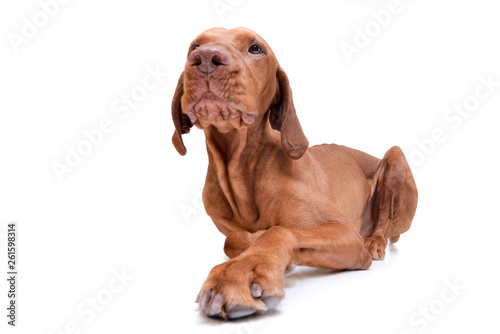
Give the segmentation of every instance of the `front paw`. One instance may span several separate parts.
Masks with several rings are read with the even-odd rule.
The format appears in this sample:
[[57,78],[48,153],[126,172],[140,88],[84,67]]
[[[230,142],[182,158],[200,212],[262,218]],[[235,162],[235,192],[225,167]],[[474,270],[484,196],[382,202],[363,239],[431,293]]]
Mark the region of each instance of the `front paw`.
[[203,285],[196,301],[204,314],[211,317],[219,317],[225,319],[232,319],[244,317],[256,313],[260,314],[276,307],[284,297],[283,284],[283,276],[285,268],[278,264],[274,263],[264,255],[248,255],[237,257],[225,263],[215,266],[211,271]]

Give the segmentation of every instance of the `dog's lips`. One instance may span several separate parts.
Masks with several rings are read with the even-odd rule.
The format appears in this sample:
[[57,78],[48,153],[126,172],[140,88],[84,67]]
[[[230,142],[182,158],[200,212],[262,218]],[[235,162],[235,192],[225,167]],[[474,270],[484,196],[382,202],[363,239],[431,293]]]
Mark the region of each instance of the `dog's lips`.
[[205,92],[200,100],[200,101],[202,100],[218,102],[224,102],[222,99],[213,92],[212,91],[209,91]]
[[193,124],[200,120],[204,120],[206,122],[213,122],[217,123],[225,121],[229,121],[233,123],[236,120],[241,119],[241,121],[247,125],[253,124],[255,120],[255,112],[248,112],[243,110],[242,106],[231,102],[227,102],[211,91],[204,92],[200,99],[196,102],[191,110],[186,113]]
[[242,112],[241,114],[241,118],[245,124],[250,125],[254,123],[255,119],[254,116],[256,115],[253,113]]
[[197,118],[195,114],[194,115],[194,111],[191,111],[187,113],[188,116],[193,124],[197,121]]

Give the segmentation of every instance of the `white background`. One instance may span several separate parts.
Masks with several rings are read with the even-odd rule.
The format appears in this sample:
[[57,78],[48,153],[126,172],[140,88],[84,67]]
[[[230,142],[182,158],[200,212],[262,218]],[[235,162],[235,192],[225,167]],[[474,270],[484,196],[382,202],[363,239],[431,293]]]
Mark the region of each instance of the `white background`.
[[[78,326],[74,333],[272,333],[276,332],[341,333],[497,333],[500,296],[497,251],[499,187],[498,163],[500,86],[459,124],[444,121],[446,110],[474,95],[482,77],[500,81],[499,5],[492,1],[462,1],[400,0],[400,11],[348,62],[340,47],[342,42],[353,44],[358,30],[375,20],[369,12],[387,9],[388,1],[297,1],[231,0],[231,9],[219,16],[212,1],[96,1],[69,1],[16,52],[8,37],[23,32],[24,17],[31,21],[42,8],[36,0],[2,2],[0,6],[1,51],[0,72],[0,182],[1,262],[6,262],[5,232],[8,221],[18,222],[19,251],[18,328],[6,326],[7,281],[0,283],[1,333],[65,333],[65,327]],[[386,260],[375,263],[368,271],[333,273],[327,270],[300,268],[286,278],[286,298],[271,315],[231,322],[207,319],[198,312],[194,299],[210,268],[226,259],[222,251],[224,238],[201,209],[199,195],[204,183],[207,161],[203,133],[195,128],[184,139],[189,153],[181,158],[172,146],[171,98],[191,40],[205,29],[215,26],[252,28],[268,41],[291,80],[298,117],[311,144],[333,142],[356,148],[380,157],[393,145],[399,145],[414,162],[412,166],[419,190],[419,206],[412,227],[388,253]],[[81,163],[59,181],[52,167],[53,162],[65,163],[68,146],[74,149],[85,139],[83,132],[97,128],[102,119],[112,119],[114,127]],[[149,68],[169,72],[160,84],[122,121],[111,107],[116,100],[140,86]],[[76,311],[92,297],[107,302],[92,320]],[[108,292],[116,270],[133,277],[119,293]],[[427,141],[438,128],[445,137],[433,147]],[[456,295],[446,290],[449,283],[461,285]],[[427,156],[416,144],[427,142]],[[431,308],[428,320],[419,314]]]

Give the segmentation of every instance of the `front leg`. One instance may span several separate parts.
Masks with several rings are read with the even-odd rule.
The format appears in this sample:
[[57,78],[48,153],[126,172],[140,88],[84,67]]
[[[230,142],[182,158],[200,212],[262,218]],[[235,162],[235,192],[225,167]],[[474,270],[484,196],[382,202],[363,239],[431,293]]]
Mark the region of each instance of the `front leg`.
[[201,309],[205,315],[232,319],[242,317],[255,313],[262,313],[275,307],[284,298],[283,283],[283,278],[286,268],[292,265],[305,265],[336,269],[367,269],[371,264],[371,257],[365,249],[361,236],[344,223],[332,222],[311,228],[303,229],[290,228],[278,226],[249,235],[251,242],[247,245],[248,249],[240,252],[228,261],[213,268],[203,285],[197,300]]

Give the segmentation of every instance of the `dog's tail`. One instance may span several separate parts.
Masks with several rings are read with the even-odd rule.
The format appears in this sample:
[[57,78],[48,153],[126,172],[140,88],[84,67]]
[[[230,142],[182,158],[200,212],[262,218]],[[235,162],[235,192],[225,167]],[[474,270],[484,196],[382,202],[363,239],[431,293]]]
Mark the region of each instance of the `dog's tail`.
[[389,238],[389,241],[393,244],[394,244],[399,240],[400,236],[400,234],[393,236]]

